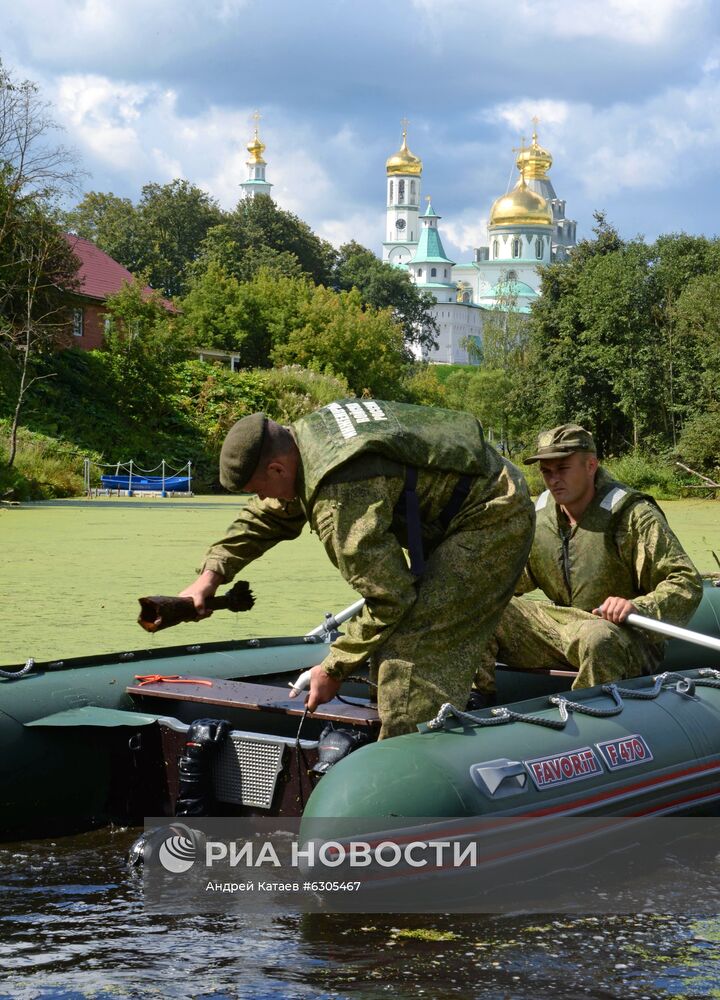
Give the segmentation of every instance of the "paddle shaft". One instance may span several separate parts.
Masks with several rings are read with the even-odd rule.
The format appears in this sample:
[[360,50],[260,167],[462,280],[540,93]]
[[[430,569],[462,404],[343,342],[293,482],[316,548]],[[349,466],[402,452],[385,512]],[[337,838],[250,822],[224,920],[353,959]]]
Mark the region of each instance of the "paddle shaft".
[[649,631],[658,633],[668,639],[677,639],[712,649],[720,652],[720,639],[660,621],[654,620],[631,612],[624,621],[628,624]]

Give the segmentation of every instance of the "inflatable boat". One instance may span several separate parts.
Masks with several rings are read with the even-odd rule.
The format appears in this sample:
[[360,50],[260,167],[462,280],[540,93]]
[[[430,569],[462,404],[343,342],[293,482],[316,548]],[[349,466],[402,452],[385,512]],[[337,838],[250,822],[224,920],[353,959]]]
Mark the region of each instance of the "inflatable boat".
[[[714,649],[681,639],[670,640],[660,673],[598,688],[571,692],[573,674],[561,671],[514,671],[498,666],[498,706],[471,713],[450,704],[416,733],[377,743],[378,715],[362,678],[342,686],[340,697],[309,715],[301,698],[290,699],[289,684],[322,658],[342,619],[332,616],[306,636],[170,646],[6,668],[0,672],[0,836],[5,839],[56,834],[107,824],[141,822],[144,816],[188,815],[178,808],[188,747],[196,748],[195,772],[212,815],[338,817],[615,816],[720,814],[720,588],[707,583],[702,604],[688,628],[716,640]],[[202,763],[197,733],[214,731]],[[340,732],[345,751],[336,753]]]

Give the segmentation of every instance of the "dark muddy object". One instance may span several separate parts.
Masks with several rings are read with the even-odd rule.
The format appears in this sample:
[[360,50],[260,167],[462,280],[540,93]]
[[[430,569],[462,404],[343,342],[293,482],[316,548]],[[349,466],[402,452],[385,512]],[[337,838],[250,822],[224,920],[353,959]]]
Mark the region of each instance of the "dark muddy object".
[[[192,598],[172,596],[151,596],[139,598],[141,609],[137,622],[148,632],[153,633],[180,623],[199,620]],[[248,581],[238,580],[226,594],[208,598],[205,603],[208,610],[228,610],[234,612],[248,611],[253,607],[255,600]]]

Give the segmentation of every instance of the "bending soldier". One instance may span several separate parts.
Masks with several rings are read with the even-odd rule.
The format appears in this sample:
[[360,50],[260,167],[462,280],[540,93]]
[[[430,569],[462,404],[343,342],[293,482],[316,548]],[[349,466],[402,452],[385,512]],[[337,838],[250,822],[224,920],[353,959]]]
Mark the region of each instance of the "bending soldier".
[[526,464],[538,462],[547,490],[536,500],[536,531],[530,557],[516,593],[521,595],[540,587],[549,602],[514,597],[508,606],[475,680],[474,702],[483,704],[494,690],[494,647],[498,661],[524,668],[572,668],[578,671],[574,689],[655,671],[663,656],[663,643],[622,624],[631,612],[685,626],[702,598],[702,580],[653,499],[614,480],[599,466],[593,437],[579,425],[565,424],[539,435],[537,453],[526,460]]
[[197,611],[204,614],[204,600],[248,564],[283,539],[296,538],[308,521],[344,578],[367,601],[361,613],[333,643],[325,661],[313,668],[308,705],[311,710],[334,697],[342,680],[369,659],[377,675],[381,738],[413,731],[417,724],[433,717],[446,700],[464,708],[478,660],[493,633],[527,560],[532,538],[533,510],[522,474],[487,445],[480,424],[469,414],[375,400],[347,400],[332,403],[285,428],[260,413],[243,418],[232,427],[223,444],[220,461],[220,480],[230,491],[255,493],[228,530],[227,536],[209,549],[198,579],[182,593],[193,597]]

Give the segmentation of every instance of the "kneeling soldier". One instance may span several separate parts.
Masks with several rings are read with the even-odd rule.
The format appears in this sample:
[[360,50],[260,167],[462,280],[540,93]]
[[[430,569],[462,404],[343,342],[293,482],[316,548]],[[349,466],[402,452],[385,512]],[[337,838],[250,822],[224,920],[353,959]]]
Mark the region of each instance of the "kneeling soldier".
[[476,678],[472,702],[478,707],[490,699],[494,690],[494,650],[498,661],[521,668],[570,668],[579,671],[572,687],[580,688],[655,671],[663,656],[663,641],[652,640],[647,634],[622,624],[631,612],[685,626],[702,600],[702,580],[653,499],[614,480],[599,466],[593,437],[579,425],[566,424],[540,434],[536,454],[526,459],[526,464],[538,462],[547,490],[536,500],[536,530],[530,558],[515,594],[541,589],[550,602],[512,598]]

